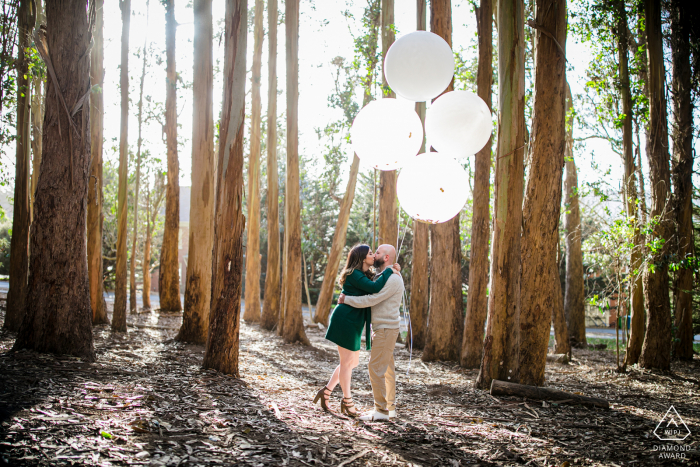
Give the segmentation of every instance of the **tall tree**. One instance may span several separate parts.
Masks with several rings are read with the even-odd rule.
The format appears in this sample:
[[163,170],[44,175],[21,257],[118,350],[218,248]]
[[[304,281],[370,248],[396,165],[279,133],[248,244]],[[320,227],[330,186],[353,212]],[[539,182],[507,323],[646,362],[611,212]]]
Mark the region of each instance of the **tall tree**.
[[535,81],[533,115],[529,148],[530,152],[528,173],[523,210],[521,268],[520,364],[519,373],[520,383],[540,386],[544,384],[544,373],[553,307],[558,306],[559,300],[552,285],[554,275],[558,279],[557,259],[558,243],[558,228],[560,213],[565,144],[565,95],[566,83],[565,70],[566,60],[565,56],[567,17],[566,0],[537,0],[535,7]]
[[211,292],[214,197],[213,103],[212,99],[213,81],[212,41],[213,37],[212,14],[212,0],[194,0],[194,73],[193,77],[194,99],[194,120],[192,142],[192,192],[190,208],[190,229],[183,322],[177,339],[183,341],[204,344],[207,338]]
[[163,174],[159,172],[155,177],[155,182],[154,189],[151,190],[150,185],[146,183],[146,235],[144,245],[142,267],[143,281],[142,294],[143,310],[151,310],[150,292],[151,284],[151,274],[152,270],[151,263],[152,235],[163,199],[165,192]]
[[[461,343],[464,321],[462,309],[461,268],[461,249],[459,231],[459,215],[446,222],[430,226],[430,240],[432,261],[430,275],[430,307],[425,346],[422,356],[423,361],[441,360],[460,361]],[[431,12],[431,31],[441,37],[451,46],[452,26],[451,0],[430,0]],[[453,91],[453,82],[451,82],[446,91]]]
[[[130,313],[137,313],[136,280],[136,268],[137,244],[139,225],[138,218],[139,196],[141,177],[142,151],[143,101],[143,97],[147,60],[147,33],[144,38],[144,45],[142,51],[142,70],[140,82],[137,120],[138,122],[138,132],[136,162],[136,170],[134,182],[134,214],[132,244],[130,262]],[[148,28],[148,12],[149,0],[146,0],[146,32]]]
[[663,38],[661,24],[661,0],[645,0],[644,4],[647,47],[649,115],[646,148],[649,167],[652,205],[650,215],[658,222],[646,242],[659,245],[651,254],[648,267],[644,274],[644,290],[646,310],[646,333],[639,361],[640,367],[670,370],[671,342],[671,316],[670,311],[668,266],[666,256],[669,252],[668,242],[671,237],[671,216],[668,204],[670,191],[670,178],[667,117],[665,90],[665,69],[663,53]]
[[488,389],[493,378],[518,382],[520,315],[520,271],[521,255],[520,240],[522,221],[523,179],[523,150],[525,143],[524,104],[524,6],[522,0],[498,0],[497,7],[498,40],[499,126],[496,156],[495,183],[495,199],[492,230],[490,284],[486,335],[480,372],[476,382],[478,388]]
[[[489,138],[489,142],[475,155],[475,163],[470,263],[469,268],[469,292],[467,296],[467,305],[461,355],[461,365],[466,368],[479,368],[483,349],[484,329],[487,311],[488,266],[489,223],[491,148],[493,139]],[[493,49],[492,43],[493,19],[493,0],[481,0],[480,7],[476,8],[479,54],[477,76],[477,93],[486,103],[492,109],[492,71]]]
[[270,330],[277,324],[280,307],[280,244],[279,221],[279,187],[277,159],[277,31],[278,11],[277,0],[268,0],[268,94],[267,127],[267,207],[268,241],[267,265],[261,326]]
[[[350,214],[354,199],[360,162],[358,156],[354,155],[344,195],[342,199],[324,276],[316,307],[315,321],[327,325],[332,305],[333,293],[335,289],[338,271],[346,241]],[[364,12],[363,21],[368,27],[368,31],[360,40],[356,40],[356,50],[366,62],[366,75],[362,78],[363,94],[363,108],[373,100],[372,87],[379,57],[377,53],[381,12],[381,0],[370,0]]]
[[174,0],[164,0],[166,23],[166,93],[165,130],[167,143],[167,177],[165,221],[160,261],[159,284],[160,309],[164,311],[181,311],[179,262],[178,255],[179,215],[179,167],[177,143],[177,111],[176,107],[177,89],[176,59],[175,52],[177,23],[174,14]]
[[[30,207],[31,217],[30,222],[33,220],[35,196],[41,162],[42,142],[45,95],[44,77],[39,74],[35,74],[33,78],[32,87],[31,119],[32,133],[32,171],[30,193],[31,202]],[[39,30],[41,25],[45,23],[45,18],[43,6],[41,0],[36,0],[36,19],[34,29],[35,33]]]
[[247,17],[247,0],[226,0],[225,27],[224,91],[221,117],[217,172],[215,230],[214,248],[212,262],[212,308],[209,317],[209,332],[203,366],[235,376],[239,375],[238,360],[241,288],[242,284],[243,247],[242,238],[246,222],[242,209],[243,187],[243,143],[244,135]]
[[[430,265],[429,250],[429,224],[413,220],[413,236],[410,303],[409,307],[412,337],[412,347],[419,349],[423,349],[425,345],[429,300],[429,269]],[[426,30],[427,22],[427,5],[426,0],[417,0],[417,30]],[[426,102],[418,102],[414,105],[422,123],[425,122]],[[425,152],[425,138],[421,146],[420,153]]]
[[[617,2],[616,23],[614,31],[617,40],[620,99],[622,106],[622,148],[624,163],[625,179],[623,183],[626,214],[638,224],[637,219],[638,209],[637,202],[636,171],[633,142],[633,131],[632,126],[633,112],[628,59],[628,52],[629,44],[627,14],[625,2]],[[642,275],[635,273],[629,285],[629,294],[631,302],[631,335],[628,344],[625,365],[637,363],[641,349],[644,331],[644,309]],[[642,249],[643,237],[636,228],[635,245],[631,253],[629,270],[633,272],[640,268],[642,259]]]
[[259,322],[261,318],[260,295],[260,199],[260,182],[261,120],[261,96],[260,92],[261,82],[262,52],[264,33],[263,20],[264,0],[255,0],[254,37],[254,44],[252,74],[252,97],[250,147],[248,170],[248,192],[247,205],[248,209],[247,230],[245,290],[245,310],[243,318],[249,322]]
[[[683,2],[676,0],[671,1],[671,37],[673,78],[672,83],[673,125],[673,161],[674,211],[677,230],[677,246],[679,259],[683,260],[694,255],[692,212],[693,172],[693,102],[691,98],[690,32],[691,25],[690,15],[682,10]],[[673,354],[676,358],[693,361],[693,340],[692,303],[693,273],[691,268],[686,265],[678,270],[674,285],[674,303],[676,335],[673,345]]]
[[[559,267],[561,260],[559,241],[559,230],[557,225],[557,241],[554,268],[554,274],[552,274],[553,303],[551,321],[554,332],[554,353],[570,355],[571,351],[571,347],[564,309],[564,297],[562,292],[561,283],[559,272]],[[549,341],[549,332],[547,336],[547,341]]]
[[576,165],[574,160],[573,147],[573,103],[570,88],[567,83],[566,92],[567,126],[564,180],[564,196],[565,212],[563,225],[565,233],[566,261],[564,311],[568,328],[570,341],[576,346],[585,347],[587,343],[586,339],[584,297],[584,276],[581,247],[581,225]]
[[[390,244],[398,249],[398,217],[397,188],[397,170],[390,171],[380,171],[379,214],[379,231],[378,244]],[[394,0],[381,0],[381,33],[382,57],[385,58],[388,50],[395,40]],[[395,98],[395,94],[389,87],[384,73],[382,73],[383,98]]]
[[[90,89],[90,62],[87,58],[91,44],[91,27],[95,16],[94,3],[73,0],[46,2],[47,37],[41,36],[36,44],[49,72],[51,85],[47,88],[43,147],[44,153],[35,202],[36,216],[32,227],[30,245],[32,273],[29,278],[26,313],[14,345],[15,350],[26,348],[40,352],[75,355],[89,361],[95,361],[93,341],[89,283],[86,257],[87,251],[86,204],[90,162],[89,111],[85,97]],[[74,109],[70,114],[66,109]]]
[[298,140],[298,65],[299,21],[299,0],[286,0],[285,6],[286,55],[287,117],[287,147],[286,190],[285,202],[286,212],[285,219],[287,228],[285,230],[286,243],[285,248],[286,256],[284,320],[282,336],[286,342],[300,342],[306,345],[311,345],[305,333],[301,306],[302,300],[301,265],[301,224]]
[[30,125],[31,91],[29,76],[29,58],[25,52],[29,45],[36,17],[33,1],[29,0],[20,0],[17,17],[18,23],[17,93],[17,122],[15,179],[14,194],[13,230],[10,249],[10,283],[7,299],[7,309],[4,327],[12,331],[18,331],[24,317],[26,309],[29,251],[30,201]]
[[126,333],[126,305],[127,295],[126,291],[127,229],[127,187],[128,165],[128,129],[129,95],[128,59],[129,51],[129,36],[131,9],[131,0],[120,0],[120,5],[122,16],[121,56],[120,79],[121,107],[121,118],[119,160],[118,206],[117,215],[118,220],[117,243],[117,250],[115,272],[116,277],[115,284],[115,295],[114,310],[112,320],[112,330]]
[[90,117],[91,155],[92,162],[88,190],[88,239],[87,248],[91,306],[92,310],[93,324],[109,324],[104,296],[102,247],[103,237],[103,214],[102,210],[103,202],[103,129],[104,107],[103,89],[104,77],[104,42],[103,37],[104,23],[103,14],[104,0],[95,0],[96,16],[94,42],[91,52],[91,80]]

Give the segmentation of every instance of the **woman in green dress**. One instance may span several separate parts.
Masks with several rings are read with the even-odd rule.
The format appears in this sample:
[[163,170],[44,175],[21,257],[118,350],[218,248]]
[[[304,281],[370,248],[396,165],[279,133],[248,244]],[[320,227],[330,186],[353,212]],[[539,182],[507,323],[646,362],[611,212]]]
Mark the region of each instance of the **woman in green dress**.
[[[353,417],[358,416],[351,398],[351,380],[352,370],[359,364],[359,354],[362,332],[364,328],[366,335],[366,349],[370,351],[371,345],[370,325],[371,321],[371,308],[354,308],[344,304],[338,304],[332,313],[326,335],[327,339],[337,344],[340,362],[333,373],[327,385],[316,393],[314,403],[319,401],[324,410],[329,411],[327,404],[328,397],[339,382],[344,396],[341,405],[341,412]],[[373,281],[370,269],[374,264],[375,255],[367,244],[353,246],[348,256],[346,264],[341,274],[339,282],[345,295],[358,296],[373,294],[379,292],[384,286],[388,278],[394,273],[399,273],[398,265],[388,268]]]

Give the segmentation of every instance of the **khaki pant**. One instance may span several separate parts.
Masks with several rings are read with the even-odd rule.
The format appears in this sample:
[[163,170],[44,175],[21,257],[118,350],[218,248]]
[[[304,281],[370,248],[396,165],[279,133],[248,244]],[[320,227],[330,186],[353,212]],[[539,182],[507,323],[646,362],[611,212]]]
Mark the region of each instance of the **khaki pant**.
[[399,329],[379,329],[373,332],[371,354],[369,362],[369,374],[372,387],[376,410],[381,413],[388,414],[390,410],[395,410],[395,374],[394,357],[393,353],[399,332]]

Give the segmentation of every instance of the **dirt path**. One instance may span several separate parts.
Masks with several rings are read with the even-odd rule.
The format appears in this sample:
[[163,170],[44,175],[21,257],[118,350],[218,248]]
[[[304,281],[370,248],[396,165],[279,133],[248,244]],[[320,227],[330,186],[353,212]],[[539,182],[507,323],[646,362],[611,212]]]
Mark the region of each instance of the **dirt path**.
[[[622,375],[613,372],[613,352],[577,350],[573,364],[547,367],[547,385],[563,390],[608,398],[612,410],[503,398],[497,399],[472,387],[477,371],[465,371],[448,362],[421,363],[419,352],[414,352],[408,375],[409,357],[407,349],[396,349],[398,383],[397,420],[387,423],[364,423],[326,412],[310,403],[315,391],[324,385],[337,362],[337,353],[317,327],[306,328],[313,348],[284,344],[275,333],[264,331],[257,326],[241,324],[241,380],[201,369],[204,348],[172,341],[182,316],[153,313],[130,315],[127,335],[113,335],[105,325],[94,328],[98,362],[89,365],[76,359],[24,352],[12,353],[13,335],[0,334],[0,460],[9,465],[277,465],[333,465],[337,466],[384,465],[474,465],[591,466],[700,465],[697,448],[700,437],[700,360],[673,366],[674,373],[665,375],[633,369]],[[652,432],[672,404],[692,432],[682,443],[658,441]],[[373,404],[366,368],[368,354],[363,351],[353,380],[356,403],[367,410]],[[690,446],[690,451],[673,451],[674,459],[660,458],[659,445]],[[331,397],[332,406],[337,412],[341,395],[338,387]]]

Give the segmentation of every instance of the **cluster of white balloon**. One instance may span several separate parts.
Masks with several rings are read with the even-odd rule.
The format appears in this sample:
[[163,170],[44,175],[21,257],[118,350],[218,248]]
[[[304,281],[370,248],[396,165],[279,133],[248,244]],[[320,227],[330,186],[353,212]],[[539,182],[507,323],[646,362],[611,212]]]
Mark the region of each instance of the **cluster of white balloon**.
[[[351,137],[353,149],[360,159],[381,170],[402,169],[397,182],[397,195],[402,208],[414,219],[429,223],[446,222],[458,214],[466,203],[468,195],[468,176],[457,159],[474,155],[488,142],[492,129],[491,114],[485,102],[475,94],[467,91],[452,91],[444,94],[434,101],[426,113],[425,132],[430,145],[438,151],[419,154],[424,134],[422,122],[415,111],[407,111],[406,106],[391,97],[371,102],[358,113],[351,128]],[[384,64],[384,74],[389,85],[396,94],[411,101],[420,102],[429,101],[442,93],[448,86],[454,74],[454,57],[450,46],[438,35],[424,31],[416,31],[400,38],[388,50]]]

